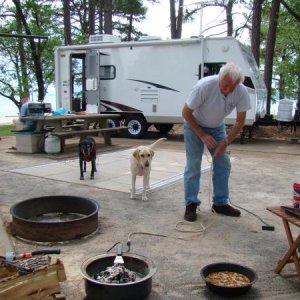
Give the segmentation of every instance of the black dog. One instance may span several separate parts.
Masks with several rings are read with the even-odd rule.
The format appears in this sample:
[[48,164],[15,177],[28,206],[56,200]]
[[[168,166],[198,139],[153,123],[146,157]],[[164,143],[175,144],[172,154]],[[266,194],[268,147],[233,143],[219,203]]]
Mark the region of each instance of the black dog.
[[92,166],[91,172],[90,179],[94,179],[94,172],[97,172],[96,167],[96,143],[94,139],[91,137],[87,136],[81,138],[79,144],[79,154],[80,174],[80,180],[84,180],[84,176],[83,173],[86,172],[86,162],[91,162],[91,166]]

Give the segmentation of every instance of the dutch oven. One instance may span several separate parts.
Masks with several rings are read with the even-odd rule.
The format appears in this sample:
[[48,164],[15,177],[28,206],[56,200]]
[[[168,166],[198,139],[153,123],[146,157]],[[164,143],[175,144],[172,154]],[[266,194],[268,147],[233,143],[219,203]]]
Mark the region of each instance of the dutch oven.
[[[253,283],[256,281],[257,277],[256,273],[251,269],[245,266],[239,264],[233,263],[222,262],[210,264],[201,269],[200,273],[205,282],[208,289],[222,296],[229,297],[238,296],[247,292],[251,288]],[[234,287],[230,287],[222,285],[215,284],[207,280],[207,276],[212,273],[217,272],[225,272],[223,271],[235,272],[247,276],[251,283],[243,285]]]
[[145,299],[150,294],[152,286],[152,276],[156,273],[156,268],[154,264],[150,259],[140,255],[124,253],[123,255],[124,265],[127,269],[137,273],[137,278],[135,282],[125,283],[109,283],[101,282],[95,279],[94,280],[94,275],[99,274],[100,272],[113,265],[116,255],[114,254],[105,254],[99,255],[89,258],[82,263],[81,268],[81,272],[85,280],[85,291],[88,299],[99,300],[136,300]]

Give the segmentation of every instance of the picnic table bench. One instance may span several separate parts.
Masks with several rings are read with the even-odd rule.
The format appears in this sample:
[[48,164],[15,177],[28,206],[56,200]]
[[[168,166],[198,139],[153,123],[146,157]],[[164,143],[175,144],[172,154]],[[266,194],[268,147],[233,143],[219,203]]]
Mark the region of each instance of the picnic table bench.
[[21,121],[30,120],[36,122],[36,129],[32,132],[35,133],[46,131],[45,130],[49,132],[53,135],[59,137],[61,141],[62,151],[63,151],[65,143],[65,139],[70,138],[77,136],[86,136],[91,135],[95,136],[101,133],[104,138],[105,145],[112,145],[111,138],[112,134],[126,129],[128,128],[123,126],[111,128],[107,127],[107,120],[121,117],[117,114],[86,114],[82,115],[72,114],[67,115],[54,115],[38,116],[34,116],[20,117]]
[[70,129],[74,130],[79,129],[83,129],[84,125],[83,123],[74,123],[76,124],[71,124],[63,125],[62,128],[65,129]]
[[103,135],[105,142],[106,145],[111,145],[111,138],[110,138],[112,133],[120,132],[121,131],[127,129],[127,127],[121,126],[123,127],[105,128],[100,128],[82,129],[78,130],[60,131],[53,131],[52,130],[51,135],[59,137],[62,141],[66,138],[68,138],[76,136],[94,136],[99,134],[100,133]]

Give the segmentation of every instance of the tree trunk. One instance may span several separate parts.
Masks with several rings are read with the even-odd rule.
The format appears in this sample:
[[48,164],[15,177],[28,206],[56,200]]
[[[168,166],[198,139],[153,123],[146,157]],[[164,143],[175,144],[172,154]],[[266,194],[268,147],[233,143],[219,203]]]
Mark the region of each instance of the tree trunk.
[[104,0],[104,33],[108,34],[112,34],[112,0]]
[[182,30],[183,8],[184,0],[179,0],[178,7],[178,16],[176,16],[175,1],[176,0],[170,0],[170,21],[171,35],[171,39],[177,39],[181,38]]
[[88,35],[89,33],[88,18],[88,13],[87,0],[82,0],[81,3],[82,18],[81,23],[82,32],[84,35]]
[[176,38],[180,39],[182,34],[182,28],[183,12],[183,8],[184,0],[179,0],[178,15],[177,19]]
[[233,21],[232,14],[233,4],[234,0],[229,0],[226,7],[226,12],[227,28],[227,36],[232,36],[233,34]]
[[103,20],[103,14],[104,6],[103,8],[104,3],[103,5],[103,0],[102,0],[97,3],[97,11],[99,22],[98,20],[98,24],[99,28],[98,31],[101,35],[104,31]]
[[[34,66],[36,79],[37,80],[38,88],[38,101],[43,101],[45,96],[45,94],[44,79],[42,70],[41,57],[38,52],[38,49],[33,39],[29,38],[29,42],[31,50],[31,54]],[[17,14],[20,18],[23,26],[27,35],[32,35],[24,15],[21,7],[20,0],[13,0],[13,2],[16,8]]]
[[89,21],[88,19],[89,23],[89,35],[91,35],[95,34],[95,0],[89,0]]
[[[279,93],[279,99],[284,99],[285,97],[285,93],[284,89],[285,85],[285,77],[284,73],[280,72],[279,75],[278,91]],[[282,62],[284,63],[286,60],[286,56],[284,53],[281,58]]]
[[171,39],[174,39],[176,36],[176,22],[175,5],[175,0],[170,0],[170,23],[171,35]]
[[269,19],[269,28],[267,37],[266,48],[265,60],[264,79],[266,85],[267,91],[267,101],[266,114],[270,114],[271,103],[272,87],[272,77],[273,61],[274,51],[275,53],[276,33],[277,29],[279,12],[280,4],[280,0],[272,0],[272,4]]
[[128,30],[127,35],[127,41],[131,41],[132,39],[131,35],[132,37],[133,22],[133,15],[131,14],[129,18]]
[[[20,99],[24,97],[24,96],[28,96],[30,95],[29,86],[28,76],[27,71],[25,53],[24,45],[24,41],[22,37],[18,37],[18,50],[20,58],[20,66],[21,72],[17,71],[18,75],[19,75],[20,72],[20,76],[18,76],[18,81],[20,91],[19,95]],[[22,25],[20,21],[20,19],[17,14],[16,17],[17,31],[21,36],[22,32]]]
[[251,42],[252,53],[253,53],[255,59],[258,66],[260,65],[260,35],[261,31],[260,30],[261,18],[262,4],[263,0],[254,0],[253,5],[252,27]]
[[63,8],[64,26],[64,35],[65,45],[70,45],[72,44],[71,31],[70,11],[70,0],[63,0]]
[[283,99],[285,98],[284,89],[285,82],[284,81],[284,74],[280,73],[282,74],[279,74],[279,81],[278,85],[279,95],[279,99]]

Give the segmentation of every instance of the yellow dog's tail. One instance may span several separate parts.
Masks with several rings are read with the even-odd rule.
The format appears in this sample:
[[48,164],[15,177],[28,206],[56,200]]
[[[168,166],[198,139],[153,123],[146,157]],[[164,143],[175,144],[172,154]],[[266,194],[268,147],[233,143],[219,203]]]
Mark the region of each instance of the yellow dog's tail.
[[166,138],[161,138],[159,139],[150,145],[148,147],[153,150],[156,146],[159,146],[157,145],[164,141],[168,139]]

